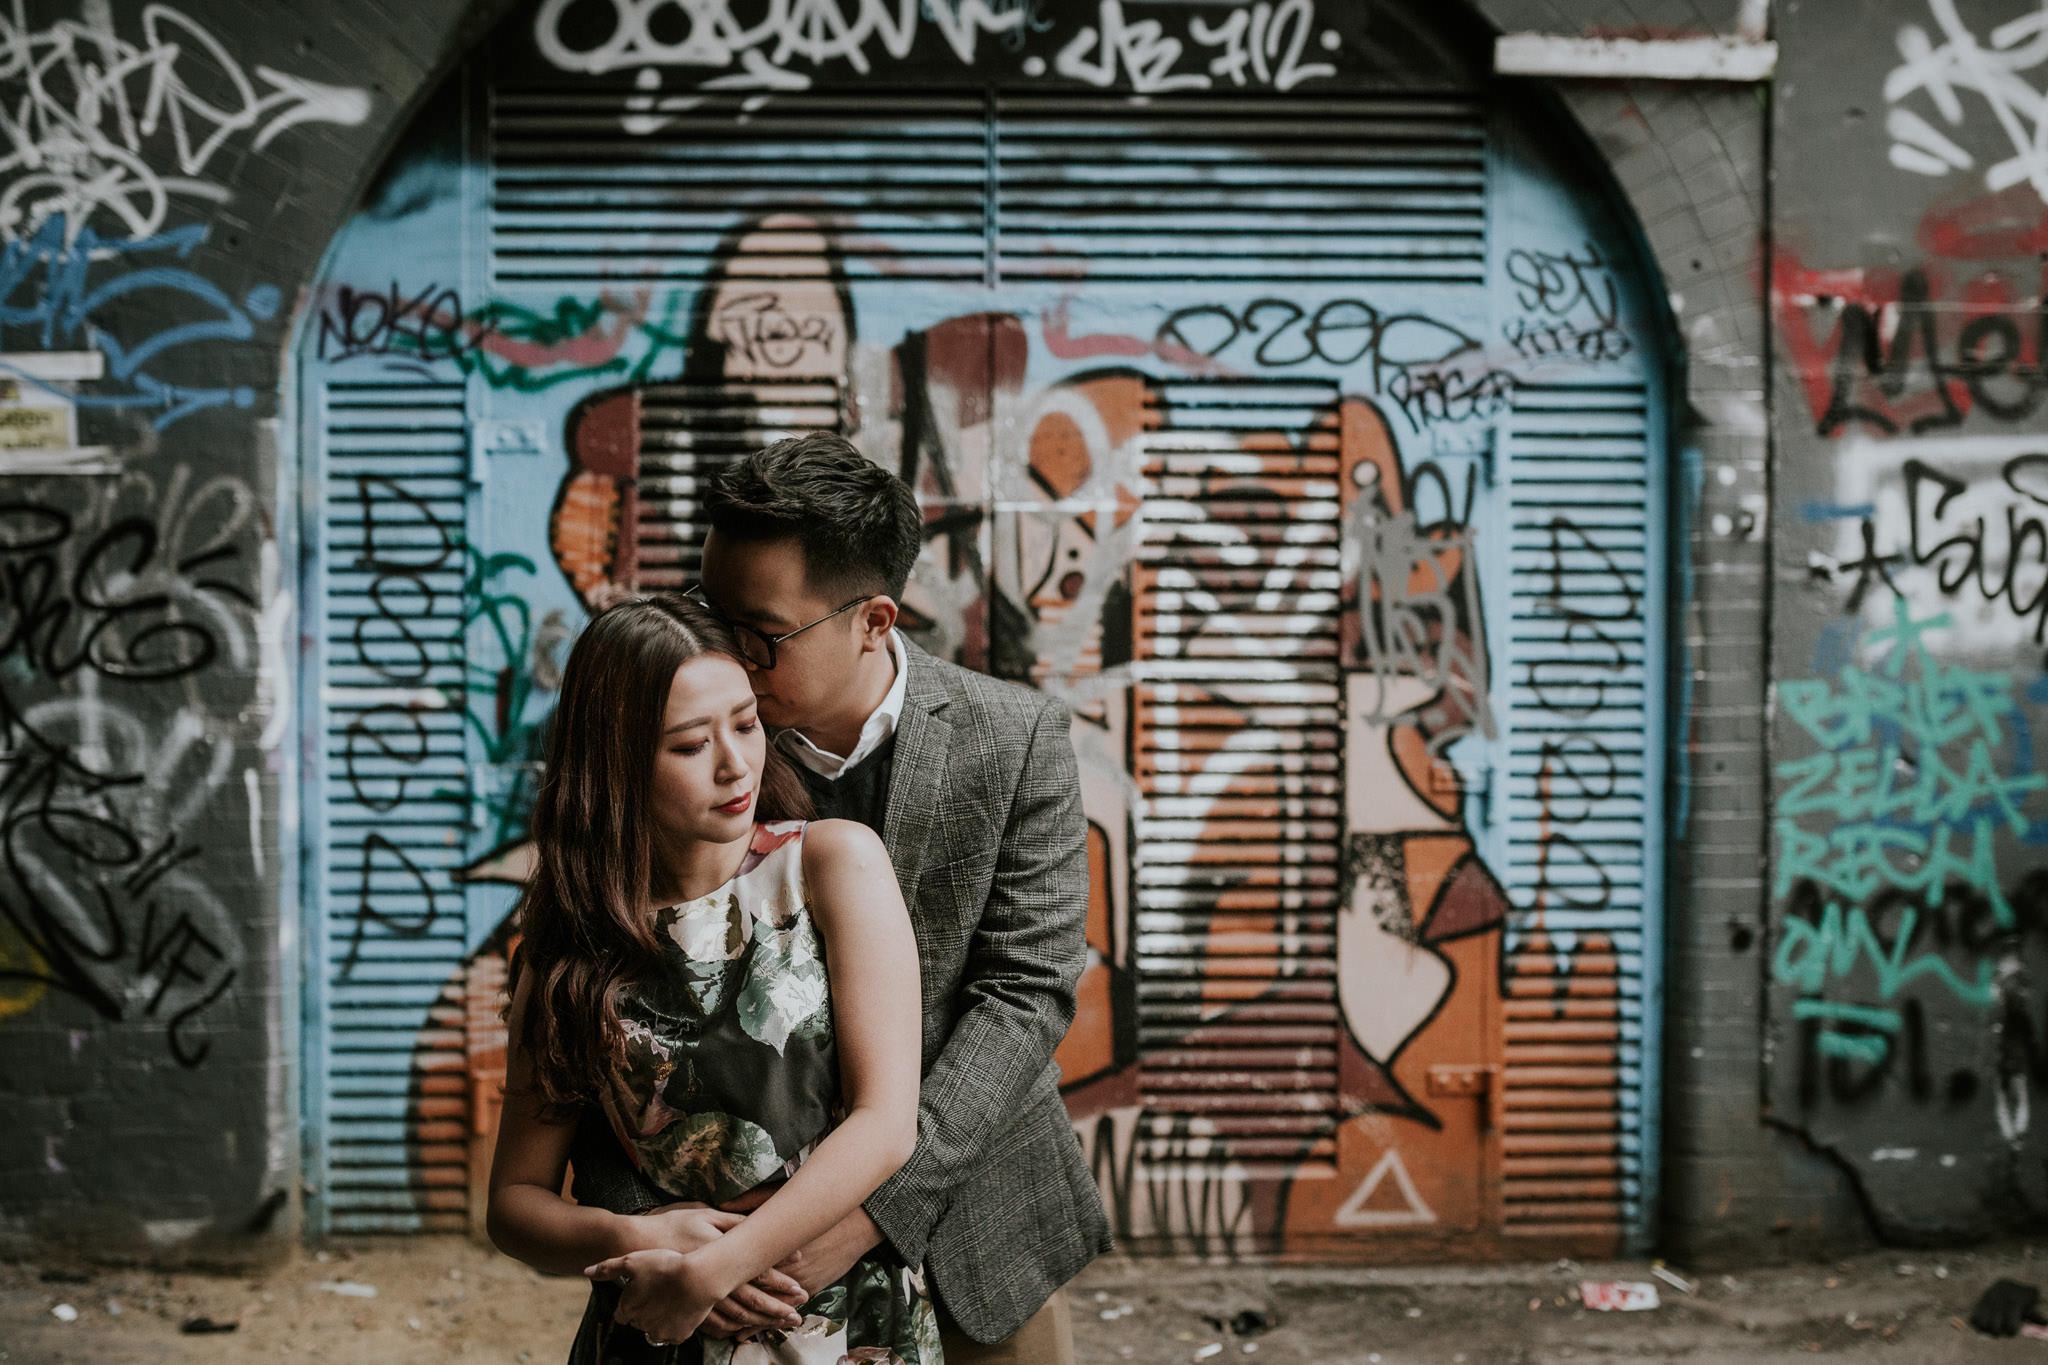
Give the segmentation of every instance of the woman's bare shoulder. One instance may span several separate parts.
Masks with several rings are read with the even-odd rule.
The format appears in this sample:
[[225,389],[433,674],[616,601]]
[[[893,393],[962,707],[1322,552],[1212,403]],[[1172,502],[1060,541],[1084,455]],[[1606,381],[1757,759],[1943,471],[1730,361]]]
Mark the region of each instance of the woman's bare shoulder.
[[858,862],[871,858],[887,859],[886,849],[880,837],[869,827],[857,821],[845,819],[826,819],[809,822],[805,831],[805,853],[807,869],[846,861]]

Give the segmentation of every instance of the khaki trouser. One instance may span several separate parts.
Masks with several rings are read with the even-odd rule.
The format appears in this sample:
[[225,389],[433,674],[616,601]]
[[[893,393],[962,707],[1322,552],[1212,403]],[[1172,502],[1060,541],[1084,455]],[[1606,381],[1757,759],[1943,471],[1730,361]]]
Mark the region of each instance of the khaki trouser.
[[945,1314],[941,1314],[941,1341],[946,1365],[1076,1365],[1071,1315],[1065,1289],[1059,1291],[1009,1338],[991,1345],[980,1344],[959,1331]]

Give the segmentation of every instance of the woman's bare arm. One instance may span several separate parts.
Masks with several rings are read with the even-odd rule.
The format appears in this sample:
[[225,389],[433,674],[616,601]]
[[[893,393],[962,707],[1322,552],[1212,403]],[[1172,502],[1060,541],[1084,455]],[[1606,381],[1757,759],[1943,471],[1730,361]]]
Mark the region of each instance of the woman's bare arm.
[[502,1251],[546,1273],[573,1275],[594,1261],[652,1247],[689,1250],[741,1221],[738,1217],[703,1208],[635,1217],[573,1203],[561,1195],[575,1123],[550,1121],[543,1117],[532,1082],[531,1058],[524,1044],[523,1025],[530,1004],[530,977],[523,981],[508,1016],[508,1076],[490,1180],[487,1229],[493,1243]]

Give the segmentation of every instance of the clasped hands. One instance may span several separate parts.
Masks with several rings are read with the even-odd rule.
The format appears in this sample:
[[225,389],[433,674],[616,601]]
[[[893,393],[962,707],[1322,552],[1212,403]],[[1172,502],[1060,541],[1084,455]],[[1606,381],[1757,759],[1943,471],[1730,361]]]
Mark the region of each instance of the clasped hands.
[[879,1230],[860,1209],[806,1247],[748,1282],[726,1283],[704,1251],[745,1221],[746,1211],[760,1203],[758,1197],[721,1209],[698,1204],[673,1203],[632,1219],[640,1248],[585,1268],[587,1279],[619,1283],[622,1292],[613,1320],[640,1330],[654,1343],[676,1343],[696,1332],[715,1337],[744,1339],[768,1328],[793,1329],[802,1323],[801,1308],[813,1294],[844,1276],[861,1256],[881,1241]]

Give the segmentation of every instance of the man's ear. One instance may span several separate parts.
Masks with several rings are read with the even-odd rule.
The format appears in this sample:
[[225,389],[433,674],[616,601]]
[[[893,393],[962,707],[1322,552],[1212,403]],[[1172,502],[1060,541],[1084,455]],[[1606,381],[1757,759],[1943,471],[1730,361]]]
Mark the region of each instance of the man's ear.
[[861,610],[860,623],[864,650],[888,650],[888,634],[896,625],[899,614],[898,604],[887,595],[878,595],[869,599]]

